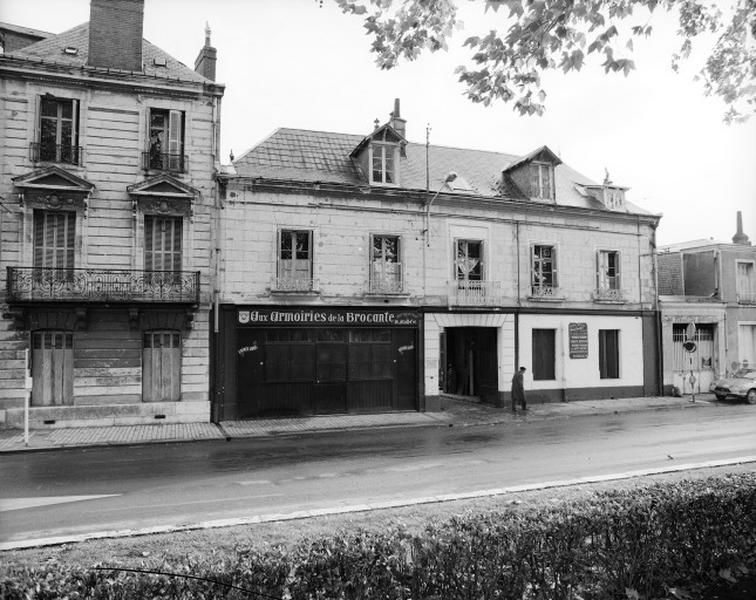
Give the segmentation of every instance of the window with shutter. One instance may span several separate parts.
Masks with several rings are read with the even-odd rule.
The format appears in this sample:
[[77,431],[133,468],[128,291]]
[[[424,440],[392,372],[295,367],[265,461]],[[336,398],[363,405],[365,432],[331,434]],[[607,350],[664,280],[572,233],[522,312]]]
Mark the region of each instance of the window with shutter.
[[74,266],[75,233],[76,223],[76,213],[68,211],[56,211],[34,210],[33,217],[34,230],[33,239],[33,266],[39,268],[61,270],[71,270]]
[[554,246],[546,245],[534,245],[532,250],[531,281],[533,295],[551,295],[557,287],[556,254]]
[[616,293],[620,288],[620,270],[619,253],[616,251],[600,250],[597,255],[597,281],[598,291],[600,295]]
[[146,215],[144,229],[144,268],[148,271],[180,271],[182,266],[182,218]]
[[398,236],[382,235],[372,235],[372,242],[371,272],[370,289],[374,292],[400,292],[402,288],[400,254],[400,241]]
[[277,290],[297,290],[304,291],[312,289],[312,232],[307,230],[281,230],[279,236],[279,253]]
[[149,145],[145,160],[145,168],[149,169],[176,172],[185,172],[184,157],[184,113],[180,111],[163,109],[150,109],[149,120]]

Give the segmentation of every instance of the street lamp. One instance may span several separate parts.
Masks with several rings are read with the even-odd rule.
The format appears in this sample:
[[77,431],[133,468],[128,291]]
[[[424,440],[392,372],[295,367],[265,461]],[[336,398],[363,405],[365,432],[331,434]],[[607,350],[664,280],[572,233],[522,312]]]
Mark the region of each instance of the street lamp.
[[426,211],[425,216],[425,224],[426,244],[429,248],[430,242],[430,233],[429,229],[430,225],[430,210],[433,203],[446,185],[456,180],[458,176],[456,172],[450,171],[447,175],[442,184],[430,200],[425,206]]

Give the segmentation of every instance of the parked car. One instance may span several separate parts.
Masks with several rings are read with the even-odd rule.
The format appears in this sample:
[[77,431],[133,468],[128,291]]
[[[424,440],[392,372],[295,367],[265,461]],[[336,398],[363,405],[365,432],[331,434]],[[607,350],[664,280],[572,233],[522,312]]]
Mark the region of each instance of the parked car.
[[723,378],[716,381],[711,385],[711,389],[718,400],[723,400],[728,397],[733,396],[743,398],[750,404],[756,404],[756,367],[742,367],[730,377]]

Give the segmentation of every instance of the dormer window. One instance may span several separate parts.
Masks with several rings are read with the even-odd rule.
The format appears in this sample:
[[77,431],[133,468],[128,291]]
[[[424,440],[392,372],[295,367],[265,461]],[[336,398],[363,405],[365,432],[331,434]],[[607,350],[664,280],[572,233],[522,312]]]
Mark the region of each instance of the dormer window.
[[530,197],[546,200],[554,200],[554,167],[551,163],[537,162],[533,162],[529,165],[530,185]]
[[398,182],[396,167],[398,160],[398,145],[389,143],[381,143],[373,142],[370,144],[371,184],[379,184],[396,185]]

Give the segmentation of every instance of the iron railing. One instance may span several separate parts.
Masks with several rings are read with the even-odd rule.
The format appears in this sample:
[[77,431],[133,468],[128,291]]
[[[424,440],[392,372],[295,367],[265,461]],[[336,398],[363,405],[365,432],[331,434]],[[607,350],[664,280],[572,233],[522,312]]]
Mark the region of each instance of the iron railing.
[[737,291],[737,302],[741,304],[756,304],[756,291]]
[[403,289],[402,272],[402,267],[401,263],[374,263],[371,268],[369,287],[369,292],[375,294],[383,294],[402,293]]
[[547,285],[531,285],[531,291],[530,298],[538,300],[538,299],[545,300],[555,299],[559,299],[559,288],[553,286]]
[[599,287],[594,292],[594,299],[599,301],[618,302],[622,302],[624,299],[621,289],[610,287]]
[[313,278],[291,277],[285,277],[275,277],[272,283],[272,291],[277,292],[309,292],[313,290]]
[[493,306],[502,305],[504,301],[503,286],[503,282],[499,281],[459,280],[452,284],[449,297],[449,301],[451,305],[464,306]]
[[142,168],[145,170],[155,170],[179,173],[184,173],[186,170],[186,157],[182,154],[178,154],[164,153],[152,151],[147,151],[142,153]]
[[30,145],[30,159],[34,162],[52,162],[82,166],[82,147],[67,145],[33,142]]
[[9,301],[24,302],[56,302],[61,301],[117,303],[124,302],[167,303],[199,303],[199,271],[156,271],[113,269],[76,269],[33,267],[7,267],[7,295]]

